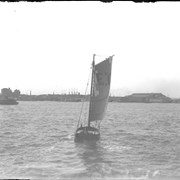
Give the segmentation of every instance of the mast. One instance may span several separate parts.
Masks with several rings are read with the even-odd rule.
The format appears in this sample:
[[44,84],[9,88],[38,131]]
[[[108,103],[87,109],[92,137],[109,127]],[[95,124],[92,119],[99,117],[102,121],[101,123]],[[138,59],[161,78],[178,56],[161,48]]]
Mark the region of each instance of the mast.
[[[92,67],[92,71],[91,84],[90,98],[89,111],[89,115],[90,117],[90,113],[91,101],[91,96],[93,95],[94,81],[94,72],[95,60],[95,56],[97,55],[93,54],[93,58]],[[88,128],[90,125],[90,121],[88,116]]]

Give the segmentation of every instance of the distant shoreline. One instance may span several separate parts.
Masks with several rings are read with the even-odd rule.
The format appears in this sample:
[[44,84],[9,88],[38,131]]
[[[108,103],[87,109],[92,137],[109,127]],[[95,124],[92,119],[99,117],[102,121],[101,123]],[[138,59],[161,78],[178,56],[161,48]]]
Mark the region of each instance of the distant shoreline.
[[[168,97],[160,93],[134,93],[134,94],[127,96],[122,96],[124,97],[118,96],[110,96],[109,98],[109,102],[129,103],[180,103],[180,98],[174,99]],[[73,94],[49,94],[33,95],[29,95],[21,94],[18,98],[17,100],[20,101],[48,101],[67,102],[78,102],[89,101],[89,95]]]

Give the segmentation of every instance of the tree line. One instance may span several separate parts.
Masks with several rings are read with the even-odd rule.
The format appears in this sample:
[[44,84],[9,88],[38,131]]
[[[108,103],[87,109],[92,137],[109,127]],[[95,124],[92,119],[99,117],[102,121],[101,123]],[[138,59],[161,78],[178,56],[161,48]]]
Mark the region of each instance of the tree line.
[[1,90],[1,95],[4,97],[17,98],[19,98],[21,94],[20,90],[16,89],[13,91],[9,88],[4,88],[2,89]]

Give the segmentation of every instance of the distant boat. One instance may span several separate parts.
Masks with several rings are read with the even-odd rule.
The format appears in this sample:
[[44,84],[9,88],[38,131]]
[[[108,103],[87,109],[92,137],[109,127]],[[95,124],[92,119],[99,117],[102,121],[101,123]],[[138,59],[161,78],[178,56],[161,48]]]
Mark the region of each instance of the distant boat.
[[2,97],[4,98],[0,99],[0,105],[15,105],[19,104],[16,100],[11,98],[6,97]]
[[91,86],[90,97],[89,110],[89,114],[88,119],[85,126],[83,126],[81,122],[80,124],[81,119],[79,119],[77,126],[77,128],[75,134],[75,142],[87,140],[95,140],[95,141],[100,139],[100,124],[104,117],[104,116],[108,102],[110,88],[111,78],[111,74],[112,60],[113,56],[111,56],[103,61],[95,65],[95,55],[93,56],[92,69]]

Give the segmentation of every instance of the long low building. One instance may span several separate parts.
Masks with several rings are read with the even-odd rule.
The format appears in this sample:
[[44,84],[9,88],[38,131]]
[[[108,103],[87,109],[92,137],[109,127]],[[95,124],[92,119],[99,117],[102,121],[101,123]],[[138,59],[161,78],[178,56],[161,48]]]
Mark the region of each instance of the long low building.
[[137,102],[152,103],[167,103],[172,102],[172,99],[166,96],[161,93],[135,93],[133,94],[128,96],[122,97],[121,101],[122,100],[124,102]]

